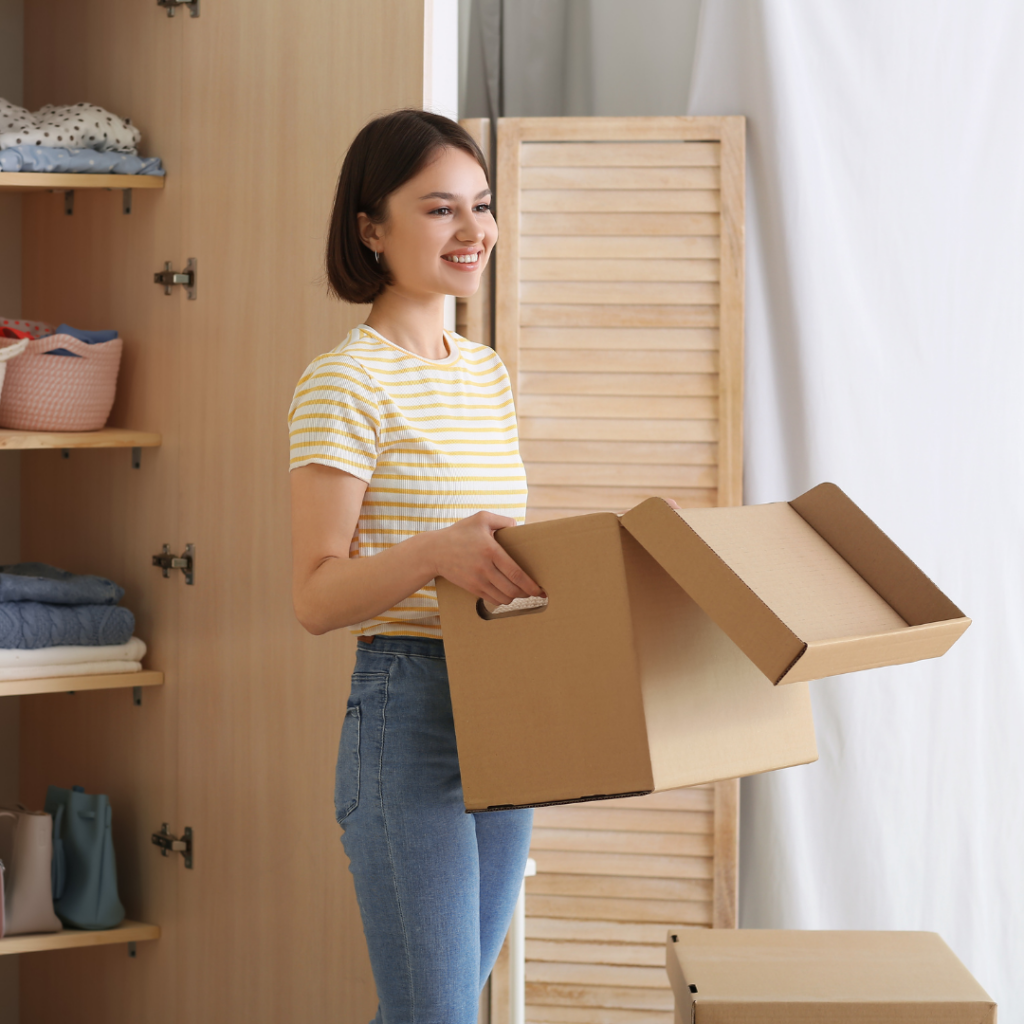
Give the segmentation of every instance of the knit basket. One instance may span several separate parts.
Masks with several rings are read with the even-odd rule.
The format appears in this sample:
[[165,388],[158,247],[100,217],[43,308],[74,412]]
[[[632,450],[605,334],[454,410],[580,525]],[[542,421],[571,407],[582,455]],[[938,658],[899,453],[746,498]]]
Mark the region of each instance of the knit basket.
[[[114,401],[117,379],[123,344],[119,337],[105,343],[88,344],[68,335],[52,334],[27,340],[25,351],[10,363],[4,387],[0,395],[0,427],[24,430],[69,431],[88,431],[101,429],[105,425]],[[65,349],[71,356],[46,354],[55,349]]]

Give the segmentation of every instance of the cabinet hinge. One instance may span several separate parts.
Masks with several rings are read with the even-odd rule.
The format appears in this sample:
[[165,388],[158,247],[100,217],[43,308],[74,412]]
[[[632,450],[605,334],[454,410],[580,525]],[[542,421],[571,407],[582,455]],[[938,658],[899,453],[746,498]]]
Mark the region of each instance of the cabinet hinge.
[[197,262],[196,258],[189,258],[183,271],[179,272],[173,271],[171,261],[166,261],[164,270],[154,273],[154,283],[164,286],[165,294],[171,296],[173,285],[181,285],[185,287],[189,299],[194,301],[197,297]]
[[180,839],[169,833],[168,823],[163,823],[161,831],[150,836],[153,844],[160,848],[162,857],[174,852],[179,852],[183,855],[186,869],[193,869],[193,858],[192,843],[193,835],[191,827],[186,827]]
[[187,585],[194,585],[194,575],[195,549],[193,544],[188,543],[182,555],[178,556],[171,553],[169,544],[164,544],[161,554],[152,555],[152,564],[162,569],[164,578],[168,578],[172,569],[180,569],[185,576]]
[[175,12],[178,7],[188,7],[191,17],[195,18],[200,16],[200,5],[199,0],[157,0],[157,5],[167,9],[167,13],[168,17],[174,17]]

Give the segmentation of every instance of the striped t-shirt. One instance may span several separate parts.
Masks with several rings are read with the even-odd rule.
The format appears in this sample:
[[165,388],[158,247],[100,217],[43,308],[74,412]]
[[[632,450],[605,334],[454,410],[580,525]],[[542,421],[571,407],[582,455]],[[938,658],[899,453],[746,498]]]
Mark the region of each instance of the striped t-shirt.
[[[352,557],[373,556],[420,532],[446,527],[483,509],[524,522],[527,491],[525,473],[519,452],[516,420],[508,374],[495,351],[445,331],[449,355],[443,360],[424,359],[390,342],[366,325],[359,325],[335,349],[314,359],[298,383],[289,413],[291,468],[317,463],[343,470],[368,483],[350,553]],[[433,581],[385,613],[351,627],[355,633],[441,637],[435,587]]]

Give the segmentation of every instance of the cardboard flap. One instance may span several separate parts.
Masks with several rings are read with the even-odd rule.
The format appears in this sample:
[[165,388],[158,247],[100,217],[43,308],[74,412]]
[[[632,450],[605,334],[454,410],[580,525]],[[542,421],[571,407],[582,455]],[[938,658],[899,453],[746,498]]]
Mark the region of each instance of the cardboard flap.
[[[654,788],[633,642],[618,519],[613,513],[605,513],[506,528],[495,535],[505,550],[548,593],[549,603],[542,612],[482,619],[476,597],[441,577],[436,584],[444,635],[459,638],[445,647],[466,807],[471,811],[645,792]],[[499,650],[516,652],[514,657],[495,657]]]
[[650,498],[625,514],[619,519],[623,527],[636,539],[772,682],[780,680],[805,651],[806,644],[754,591],[683,516],[683,510],[675,510],[660,498]]
[[964,618],[964,614],[870,518],[834,483],[822,483],[789,503],[791,507],[858,572],[883,599],[911,626]]

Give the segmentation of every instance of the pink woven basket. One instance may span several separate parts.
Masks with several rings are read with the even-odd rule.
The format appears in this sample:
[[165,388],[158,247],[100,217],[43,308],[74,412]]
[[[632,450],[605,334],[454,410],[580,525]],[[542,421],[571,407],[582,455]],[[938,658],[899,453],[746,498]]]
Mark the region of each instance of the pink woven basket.
[[[8,361],[6,379],[0,395],[0,427],[23,430],[86,431],[102,429],[113,405],[123,344],[119,337],[104,343],[90,345],[68,335],[51,334],[31,339],[22,354]],[[72,356],[46,354],[55,349],[70,351]]]

